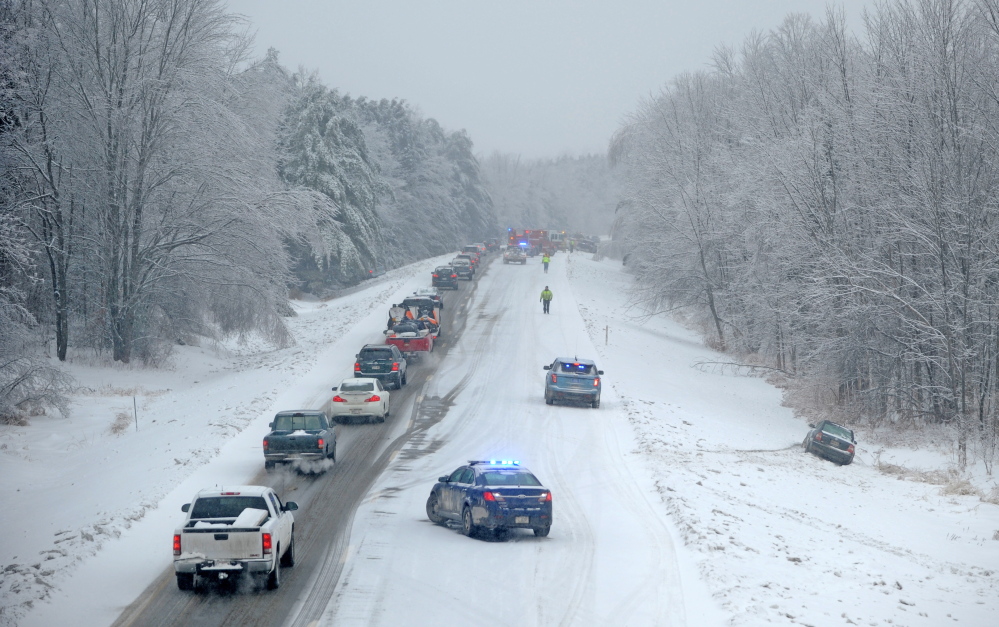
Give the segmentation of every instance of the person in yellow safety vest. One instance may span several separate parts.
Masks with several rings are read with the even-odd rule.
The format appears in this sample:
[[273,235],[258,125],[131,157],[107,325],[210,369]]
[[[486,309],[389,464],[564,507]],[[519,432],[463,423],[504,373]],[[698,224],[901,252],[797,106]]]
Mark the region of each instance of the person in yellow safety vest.
[[543,291],[542,291],[540,299],[543,305],[543,314],[549,314],[550,303],[553,297],[553,296],[547,285]]
[[549,267],[550,259],[549,254],[545,253],[542,258],[542,262],[544,267],[544,272],[547,273]]

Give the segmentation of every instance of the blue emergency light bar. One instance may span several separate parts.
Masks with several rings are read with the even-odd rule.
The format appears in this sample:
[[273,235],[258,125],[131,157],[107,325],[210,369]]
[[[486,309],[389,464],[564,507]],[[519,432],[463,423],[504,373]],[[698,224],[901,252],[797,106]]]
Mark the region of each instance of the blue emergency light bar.
[[481,464],[496,465],[518,465],[520,464],[519,460],[470,460],[469,463],[471,465]]

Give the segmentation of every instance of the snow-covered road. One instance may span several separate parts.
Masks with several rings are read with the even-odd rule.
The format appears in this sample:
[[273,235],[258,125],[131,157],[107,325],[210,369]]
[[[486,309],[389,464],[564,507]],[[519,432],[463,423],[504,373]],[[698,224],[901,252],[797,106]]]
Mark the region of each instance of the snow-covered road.
[[[535,258],[526,266],[494,264],[479,281],[465,310],[466,328],[422,388],[419,399],[386,434],[415,433],[389,464],[356,513],[338,585],[322,613],[322,624],[513,623],[535,625],[899,625],[992,627],[999,612],[999,505],[956,488],[946,449],[871,444],[870,434],[860,433],[857,462],[842,468],[800,451],[807,422],[781,405],[781,393],[764,381],[709,364],[727,359],[705,347],[695,333],[666,318],[634,319],[626,304],[630,278],[617,263],[578,254],[556,255],[546,276]],[[71,418],[37,417],[29,427],[5,427],[0,432],[1,525],[11,531],[0,549],[0,625],[108,624],[170,565],[168,537],[180,517],[179,507],[198,487],[219,482],[244,482],[261,471],[259,439],[275,410],[320,403],[330,386],[348,373],[355,348],[376,337],[389,302],[425,283],[430,260],[397,271],[340,299],[326,303],[295,303],[300,315],[290,323],[298,345],[277,351],[245,346],[221,352],[190,346],[178,348],[172,369],[152,370],[72,366],[84,385]],[[505,540],[471,539],[427,521],[423,504],[436,478],[472,458],[518,458],[554,491],[554,525],[547,539],[516,531]],[[594,358],[606,374],[601,408],[544,405],[541,366],[560,354]],[[138,400],[140,431],[110,432],[115,415],[131,408],[133,394]],[[551,315],[542,315],[538,297],[546,283],[555,294]],[[981,474],[985,494],[995,480]]]
[[[544,404],[542,366],[559,356],[597,357],[566,276],[565,255],[558,255],[547,275],[534,258],[528,266],[494,264],[470,303],[465,334],[423,392],[424,397],[448,399],[447,417],[428,432],[427,439],[404,449],[356,515],[348,564],[324,621],[328,625],[473,624],[488,616],[492,623],[526,625],[722,625],[695,568],[680,557],[664,505],[658,497],[633,436],[626,409],[611,386],[605,387],[600,409]],[[470,540],[454,530],[431,525],[423,509],[433,481],[471,459],[518,459],[554,491],[554,523],[549,538],[536,538],[529,531],[512,533],[506,541]],[[555,295],[550,315],[543,315],[538,295],[547,284]],[[606,370],[604,381],[615,378],[614,370]]]

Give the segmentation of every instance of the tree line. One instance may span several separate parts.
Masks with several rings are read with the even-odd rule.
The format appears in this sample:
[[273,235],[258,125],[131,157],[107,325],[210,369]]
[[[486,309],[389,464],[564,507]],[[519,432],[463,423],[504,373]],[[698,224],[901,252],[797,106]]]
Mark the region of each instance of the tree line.
[[616,235],[626,241],[640,288],[635,297],[652,312],[682,308],[693,313],[718,348],[756,357],[753,362],[785,373],[799,393],[806,390],[812,403],[852,423],[893,428],[930,423],[953,426],[961,468],[976,453],[992,468],[999,432],[999,35],[998,0],[909,0],[877,4],[865,14],[863,37],[851,34],[841,11],[831,8],[821,20],[792,14],[774,31],[752,35],[738,48],[718,48],[710,70],[678,76],[656,96],[642,101],[611,142],[611,158],[627,183]]
[[607,161],[606,155],[564,156],[552,159],[525,159],[512,155],[493,153],[482,160],[482,172],[494,204],[496,215],[501,227],[564,230],[570,233],[579,232],[590,235],[601,235],[609,233],[620,194],[619,184]]
[[254,60],[246,23],[220,0],[0,0],[0,416],[17,416],[43,405],[61,404],[66,381],[47,355],[66,360],[71,348],[94,351],[118,362],[157,363],[184,337],[261,333],[280,346],[289,340],[284,321],[290,287],[322,293],[357,282],[373,271],[449,250],[496,231],[491,200],[482,182],[470,140],[464,132],[448,132],[401,101],[352,99],[324,86],[314,74],[289,72],[279,64],[276,51]]

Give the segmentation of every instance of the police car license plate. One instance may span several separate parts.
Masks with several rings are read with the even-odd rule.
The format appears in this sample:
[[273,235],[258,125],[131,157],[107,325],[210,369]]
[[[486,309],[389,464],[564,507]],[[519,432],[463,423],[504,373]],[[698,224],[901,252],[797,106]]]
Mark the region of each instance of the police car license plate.
[[528,524],[529,522],[529,517],[527,516],[516,516],[515,519],[515,524]]

